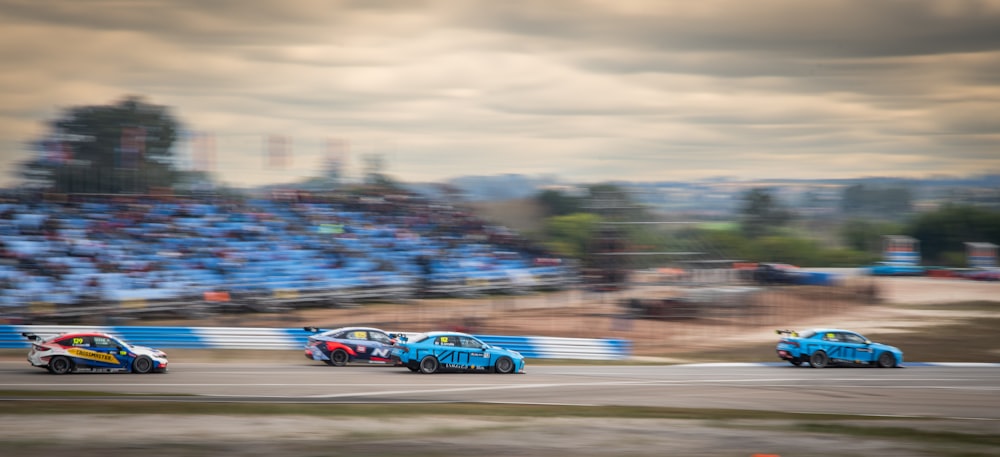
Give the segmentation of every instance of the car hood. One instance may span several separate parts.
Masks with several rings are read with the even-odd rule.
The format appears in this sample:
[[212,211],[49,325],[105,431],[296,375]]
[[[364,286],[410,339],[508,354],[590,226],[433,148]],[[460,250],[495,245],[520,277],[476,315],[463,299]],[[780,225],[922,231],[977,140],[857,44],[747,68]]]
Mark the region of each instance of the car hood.
[[495,350],[506,353],[513,356],[519,357],[523,357],[519,352],[509,349],[497,346],[490,346],[490,350]]
[[871,348],[900,353],[902,352],[897,348],[896,347],[880,343],[876,343],[874,342],[870,344]]
[[145,346],[131,346],[132,351],[139,355],[145,355],[157,357],[165,357],[166,355],[163,351]]

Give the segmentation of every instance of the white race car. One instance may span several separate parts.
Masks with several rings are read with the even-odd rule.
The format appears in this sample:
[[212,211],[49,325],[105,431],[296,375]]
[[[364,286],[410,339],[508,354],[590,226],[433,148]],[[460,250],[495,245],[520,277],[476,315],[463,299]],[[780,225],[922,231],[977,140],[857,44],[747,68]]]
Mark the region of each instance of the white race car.
[[167,355],[162,351],[148,347],[131,345],[114,336],[99,332],[66,333],[44,339],[33,333],[21,333],[32,342],[27,359],[33,366],[46,369],[53,374],[64,374],[72,372],[128,372],[137,373],[166,372],[168,363]]

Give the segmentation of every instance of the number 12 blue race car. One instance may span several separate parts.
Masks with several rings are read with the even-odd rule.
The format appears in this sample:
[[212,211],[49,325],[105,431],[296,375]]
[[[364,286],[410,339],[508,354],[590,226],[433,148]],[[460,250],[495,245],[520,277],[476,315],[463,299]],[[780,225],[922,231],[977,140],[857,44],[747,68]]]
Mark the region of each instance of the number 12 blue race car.
[[428,374],[440,371],[491,372],[506,374],[523,372],[525,364],[523,356],[518,352],[490,345],[471,335],[455,332],[432,332],[418,335],[397,343],[391,355],[395,363],[405,366],[412,371]]
[[856,332],[838,329],[813,329],[801,332],[790,330],[777,330],[778,335],[785,335],[779,341],[776,347],[778,357],[796,366],[806,363],[815,368],[823,368],[830,365],[866,365],[886,368],[899,367],[903,362],[903,352],[896,347],[873,342]]

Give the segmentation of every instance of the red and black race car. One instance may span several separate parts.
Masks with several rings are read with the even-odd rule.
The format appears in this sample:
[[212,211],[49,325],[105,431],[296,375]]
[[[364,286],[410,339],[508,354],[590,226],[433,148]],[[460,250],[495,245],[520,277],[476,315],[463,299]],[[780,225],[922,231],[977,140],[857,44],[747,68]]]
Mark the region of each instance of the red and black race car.
[[304,327],[304,330],[315,333],[308,338],[304,351],[307,359],[322,361],[332,366],[343,366],[352,362],[358,362],[374,364],[391,364],[390,352],[395,342],[394,338],[387,332],[381,329],[366,327],[344,327],[326,331],[313,327]]

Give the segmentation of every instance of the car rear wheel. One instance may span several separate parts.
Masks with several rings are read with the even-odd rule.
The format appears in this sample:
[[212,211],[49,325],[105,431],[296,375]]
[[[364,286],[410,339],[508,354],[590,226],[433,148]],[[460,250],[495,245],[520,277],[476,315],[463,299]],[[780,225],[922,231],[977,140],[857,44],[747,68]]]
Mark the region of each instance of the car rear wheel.
[[54,374],[66,374],[72,370],[72,362],[68,358],[60,356],[56,356],[51,359],[49,363],[49,371]]
[[439,367],[439,363],[437,359],[433,356],[425,356],[421,361],[419,367],[420,371],[425,374],[431,374],[436,372]]
[[133,363],[132,369],[134,373],[143,374],[148,373],[152,371],[153,363],[149,357],[145,356],[139,356]]
[[348,360],[348,354],[344,351],[339,349],[330,354],[330,364],[334,366],[343,366],[347,364]]
[[892,353],[884,352],[878,356],[878,366],[881,368],[894,368],[896,364],[896,360]]
[[811,355],[810,360],[810,365],[814,368],[823,368],[827,366],[828,362],[828,358],[827,354],[823,351],[817,351]]
[[495,364],[494,368],[496,373],[505,374],[511,374],[514,370],[514,363],[510,358],[506,357],[500,357]]

